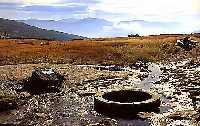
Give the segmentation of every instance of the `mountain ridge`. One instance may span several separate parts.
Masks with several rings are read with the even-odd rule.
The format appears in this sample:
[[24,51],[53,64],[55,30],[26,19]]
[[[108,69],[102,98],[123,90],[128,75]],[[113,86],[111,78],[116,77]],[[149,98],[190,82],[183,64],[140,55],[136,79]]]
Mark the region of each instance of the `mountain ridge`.
[[128,35],[129,34],[137,34],[135,33],[142,35],[159,34],[170,33],[177,33],[181,32],[182,27],[179,23],[175,22],[162,22],[156,21],[136,20],[131,20],[115,22],[112,22],[105,19],[97,18],[85,18],[81,19],[73,18],[67,18],[69,19],[53,20],[41,20],[37,19],[33,20],[21,20],[21,21],[30,25],[31,25],[43,28],[50,30],[56,30],[69,33],[83,35],[81,36],[94,37],[124,37]]
[[37,28],[39,27],[29,25],[22,22],[16,21],[17,20],[12,20],[1,18],[0,19],[0,35],[5,37],[8,38],[26,38],[41,39],[58,40],[65,40],[80,39],[84,38],[84,37],[76,35],[66,33],[52,30],[47,30],[43,28]]
[[23,20],[19,20],[19,21],[30,25],[35,26],[42,28],[44,28],[50,30],[55,30],[69,33],[73,34],[77,34],[82,36],[93,37],[97,37],[105,35],[101,32],[99,31],[103,31],[105,26],[111,26],[113,25],[112,22],[107,21],[107,20],[95,18],[89,18],[77,19],[71,18],[71,19],[53,20],[41,20],[33,19]]

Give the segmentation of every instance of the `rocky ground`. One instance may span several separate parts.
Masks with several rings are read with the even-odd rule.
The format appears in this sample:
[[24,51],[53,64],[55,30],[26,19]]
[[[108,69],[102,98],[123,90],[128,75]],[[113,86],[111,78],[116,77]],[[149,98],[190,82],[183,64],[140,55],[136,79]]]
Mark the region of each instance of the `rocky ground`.
[[200,112],[199,114],[200,106],[199,92],[200,76],[200,65],[199,61],[189,60],[184,60],[186,61],[178,62],[173,62],[169,64],[165,64],[164,67],[161,67],[162,73],[159,80],[152,85],[152,90],[157,90],[155,91],[159,93],[163,100],[162,101],[162,106],[166,106],[170,108],[167,110],[169,111],[158,114],[153,114],[152,118],[150,119],[154,120],[154,125],[173,125],[192,126],[196,126],[200,124]]
[[[146,64],[139,62],[130,67],[108,66],[100,66],[57,64],[59,65],[45,64],[32,64],[12,65],[0,66],[0,90],[5,93],[6,92],[15,96],[14,104],[9,106],[17,106],[16,108],[8,109],[10,110],[0,112],[0,124],[25,125],[56,125],[79,126],[85,125],[98,126],[116,126],[114,125],[125,126],[129,125],[134,126],[169,126],[173,125],[182,126],[195,126],[199,125],[200,113],[199,91],[200,65],[198,61],[189,59],[181,62],[172,62],[164,64],[158,63],[148,63]],[[127,88],[142,88],[159,94],[161,98],[161,105],[159,113],[138,113],[140,118],[137,118],[129,120],[104,116],[94,111],[93,104],[94,94],[98,92],[104,92],[109,89],[125,89]],[[32,95],[25,91],[19,91],[23,86],[26,79],[31,76],[32,71],[38,67],[49,67],[54,69],[59,73],[64,76],[65,80],[60,92],[54,93],[47,93],[35,95]]]

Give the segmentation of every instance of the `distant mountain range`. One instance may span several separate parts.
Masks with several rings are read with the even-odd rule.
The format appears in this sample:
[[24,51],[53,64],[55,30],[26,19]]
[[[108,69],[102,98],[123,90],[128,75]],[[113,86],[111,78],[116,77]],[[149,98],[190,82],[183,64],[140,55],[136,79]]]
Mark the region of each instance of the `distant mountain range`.
[[179,23],[173,22],[151,22],[142,20],[122,21],[115,23],[105,20],[106,19],[90,18],[79,19],[69,18],[71,19],[56,20],[58,21],[52,20],[40,20],[34,19],[24,20],[20,20],[20,21],[30,25],[35,26],[42,28],[44,28],[50,30],[55,30],[73,34],[77,34],[82,36],[91,37],[105,37],[109,36],[111,37],[126,36],[129,34],[135,34],[137,33],[141,35],[155,34],[166,33],[178,33],[180,32],[182,27],[181,27]]
[[200,30],[197,30],[193,33],[200,33]]
[[[0,18],[0,35],[3,33],[8,33],[10,38],[11,37],[32,38],[39,38],[48,39],[61,40],[82,39],[83,37],[80,36],[90,37],[119,37],[126,36],[129,34],[150,35],[148,34],[169,34],[184,33],[181,31],[185,31],[184,27],[180,24],[175,22],[153,22],[142,20],[135,20],[115,22],[115,23],[108,21],[104,19],[92,18],[76,19],[72,18],[59,20],[41,20],[37,19],[19,20],[17,21]],[[194,31],[199,33],[200,31],[196,30],[198,31]]]
[[77,34],[83,36],[90,37],[94,37],[103,36],[104,34],[102,32],[106,26],[111,26],[113,25],[112,22],[107,21],[103,19],[92,18],[76,19],[70,18],[72,19],[65,19],[56,21],[54,20],[40,20],[34,19],[24,20],[20,20],[20,21],[30,25],[35,26],[42,28],[44,28],[50,30],[55,30],[64,32],[68,33]]
[[78,39],[82,39],[83,37],[71,34],[61,32],[50,30],[43,29],[33,26],[31,26],[27,24],[13,20],[11,20],[0,18],[0,37],[15,38],[28,38],[41,39],[58,40],[67,40]]

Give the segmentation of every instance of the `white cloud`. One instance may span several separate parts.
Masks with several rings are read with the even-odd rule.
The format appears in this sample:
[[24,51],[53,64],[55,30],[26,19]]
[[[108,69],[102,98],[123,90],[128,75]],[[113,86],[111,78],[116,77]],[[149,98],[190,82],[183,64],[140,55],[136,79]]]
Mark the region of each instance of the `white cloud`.
[[8,0],[1,0],[0,3],[22,3],[22,0],[13,0],[8,2]]
[[[15,19],[24,18],[28,18],[51,19],[58,20],[56,19],[76,17],[77,18],[90,17],[103,18],[110,21],[114,22],[114,26],[105,27],[104,30],[105,34],[109,34],[117,31],[119,35],[123,33],[125,34],[135,32],[142,34],[150,34],[165,33],[169,32],[172,33],[185,32],[189,33],[200,29],[200,0],[13,0],[8,2],[8,0],[0,0],[0,4],[3,3],[9,3],[18,4],[22,6],[40,5],[57,7],[61,6],[68,7],[75,5],[85,5],[87,11],[84,11],[81,13],[63,10],[60,13],[56,12],[50,12],[46,13],[42,12],[38,13],[30,11],[14,10],[5,9],[0,8],[3,13],[0,13],[0,16],[8,18],[17,18]],[[176,22],[180,24],[179,26],[165,27],[167,26],[159,27],[147,27],[142,24],[138,23],[120,24],[117,22],[122,21],[130,21],[132,20],[143,20],[153,22]]]
[[[125,20],[140,19],[152,21],[152,20],[157,21],[171,21],[180,20],[180,17],[183,17],[187,15],[193,15],[200,14],[200,0],[86,0],[86,2],[79,0],[13,0],[8,2],[7,0],[0,0],[0,3],[19,3],[25,6],[28,5],[43,5],[60,6],[64,6],[72,4],[83,4],[87,5],[89,9],[88,13],[93,13],[97,11],[103,11],[106,13],[110,13],[117,14],[121,17],[115,16],[114,16],[109,19],[113,21],[120,20]],[[125,19],[120,19],[123,17]],[[94,4],[89,4],[92,3]]]
[[200,13],[198,10],[197,12],[197,6],[195,9],[194,4],[195,6],[198,0],[116,0],[101,0],[101,3],[95,5],[90,7],[91,10],[102,10],[106,12],[122,14],[127,15],[127,19],[135,18],[137,19],[154,20],[159,21],[157,20],[168,21],[176,20],[178,19],[177,16],[187,15]]
[[165,22],[176,22],[180,24],[179,26],[165,27],[167,26],[155,27],[147,27],[139,23],[120,24],[116,23],[114,26],[115,28],[127,30],[125,31],[129,32],[131,31],[146,35],[147,34],[171,33],[188,33],[192,32],[196,29],[200,29],[200,18],[196,18],[200,15],[200,0],[116,0],[101,0],[101,2],[100,3],[95,5],[96,6],[90,6],[89,9],[93,11],[102,11],[110,13],[118,14],[118,16],[112,16],[108,18],[107,19],[114,22],[118,22],[124,20],[132,20],[136,19],[148,21]]
[[183,31],[182,27],[180,27],[180,24],[174,23],[165,23],[167,24],[158,22],[156,23],[155,21],[152,25],[152,22],[146,22],[146,24],[141,23],[136,21],[137,22],[125,23],[119,23],[114,25],[114,27],[118,28],[119,29],[123,29],[128,32],[131,33],[131,32],[140,34],[141,35],[157,34],[166,33],[182,33]]
[[195,10],[200,13],[200,0],[192,0],[192,5]]
[[64,1],[62,0],[14,0],[10,1],[6,0],[1,0],[0,3],[15,3],[25,5],[55,5],[55,6],[60,4]]
[[52,5],[62,2],[62,0],[22,0],[24,4],[25,4],[28,5],[26,4],[31,5]]

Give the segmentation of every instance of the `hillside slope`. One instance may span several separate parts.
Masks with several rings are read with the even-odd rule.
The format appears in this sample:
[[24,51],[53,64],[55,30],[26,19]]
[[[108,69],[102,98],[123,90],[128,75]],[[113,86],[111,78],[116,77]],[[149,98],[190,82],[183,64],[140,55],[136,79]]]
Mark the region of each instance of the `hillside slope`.
[[58,40],[66,40],[79,39],[83,38],[83,37],[76,35],[60,32],[52,30],[48,30],[39,28],[34,26],[31,26],[21,22],[16,22],[18,21],[11,20],[0,18],[0,37],[13,38],[28,38],[41,39]]
[[105,28],[110,27],[112,27],[112,22],[107,21],[107,20],[95,18],[74,19],[72,17],[72,19],[68,19],[58,20],[57,21],[53,20],[39,20],[35,19],[23,20],[18,20],[21,22],[25,23],[29,25],[34,26],[41,28],[44,28],[50,30],[55,30],[64,32],[68,33],[77,34],[82,36],[91,37],[99,37],[108,35],[109,37],[110,33],[105,33],[107,32],[105,29]]

